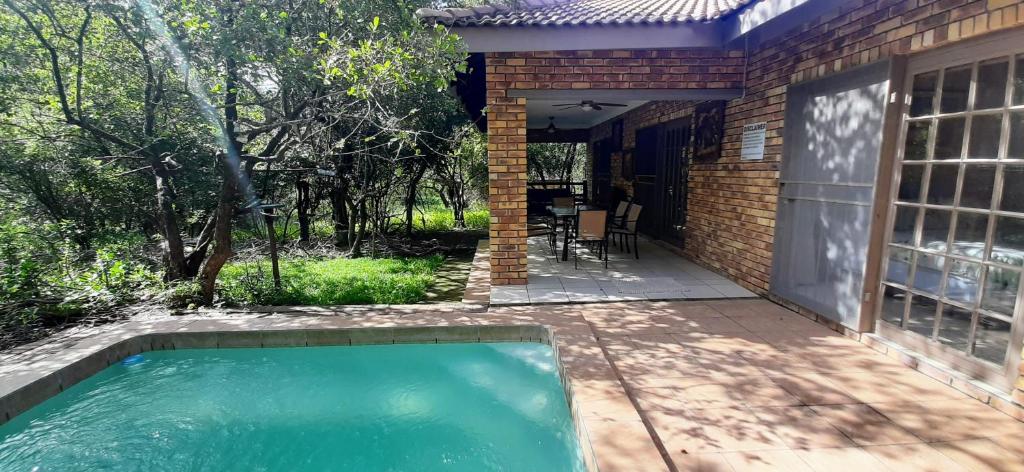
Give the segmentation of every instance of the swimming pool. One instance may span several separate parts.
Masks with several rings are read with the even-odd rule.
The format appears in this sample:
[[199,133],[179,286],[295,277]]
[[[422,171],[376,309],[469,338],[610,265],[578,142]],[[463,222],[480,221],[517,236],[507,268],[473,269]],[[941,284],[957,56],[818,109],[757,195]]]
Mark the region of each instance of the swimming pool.
[[551,346],[542,343],[425,344],[282,348],[194,349],[146,352],[109,367],[0,426],[0,470],[218,470],[481,471],[584,471],[585,467]]

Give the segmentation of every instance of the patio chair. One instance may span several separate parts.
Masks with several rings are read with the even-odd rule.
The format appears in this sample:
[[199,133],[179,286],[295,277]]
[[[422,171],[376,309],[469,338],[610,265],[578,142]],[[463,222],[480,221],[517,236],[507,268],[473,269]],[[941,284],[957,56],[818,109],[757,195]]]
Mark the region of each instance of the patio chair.
[[618,204],[614,213],[609,223],[609,228],[624,228],[626,215],[631,203],[629,200],[621,200]]
[[630,253],[629,238],[633,238],[633,252],[636,259],[639,259],[638,246],[638,223],[643,207],[640,205],[632,204],[629,208],[623,227],[611,228],[611,235],[613,239],[617,236],[619,240],[620,251],[624,245],[626,253]]
[[558,262],[557,249],[556,251],[557,241],[557,233],[554,227],[548,224],[541,223],[539,224],[528,224],[527,233],[528,231],[527,238],[543,236],[547,238],[547,241],[552,254],[555,258],[556,262]]
[[598,256],[600,260],[603,256],[605,267],[607,269],[608,259],[608,255],[607,244],[608,240],[607,213],[605,210],[583,210],[578,212],[577,222],[577,226],[573,240],[574,267],[578,270],[578,247],[579,243],[583,243],[596,244],[598,249]]

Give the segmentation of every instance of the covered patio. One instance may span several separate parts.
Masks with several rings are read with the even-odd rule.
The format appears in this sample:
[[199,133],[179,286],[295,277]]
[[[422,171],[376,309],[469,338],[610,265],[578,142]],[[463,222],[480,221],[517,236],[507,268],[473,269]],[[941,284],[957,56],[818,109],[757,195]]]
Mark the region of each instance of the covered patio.
[[568,261],[562,261],[560,251],[553,255],[546,241],[541,238],[531,238],[529,242],[528,263],[528,284],[524,286],[492,286],[490,304],[498,305],[663,300],[703,300],[758,297],[758,296],[721,275],[706,269],[646,238],[639,238],[639,259],[615,246],[610,247],[607,269],[594,250],[580,249],[577,268],[571,256]]

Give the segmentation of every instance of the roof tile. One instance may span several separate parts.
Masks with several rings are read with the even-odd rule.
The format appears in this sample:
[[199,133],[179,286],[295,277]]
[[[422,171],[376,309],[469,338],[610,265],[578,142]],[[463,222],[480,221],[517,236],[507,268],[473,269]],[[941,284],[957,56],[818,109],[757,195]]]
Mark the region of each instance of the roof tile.
[[471,9],[420,9],[416,13],[422,20],[454,26],[548,26],[583,25],[663,24],[713,21],[737,10],[754,0],[571,0],[555,3],[547,2],[517,10],[499,6],[478,7]]

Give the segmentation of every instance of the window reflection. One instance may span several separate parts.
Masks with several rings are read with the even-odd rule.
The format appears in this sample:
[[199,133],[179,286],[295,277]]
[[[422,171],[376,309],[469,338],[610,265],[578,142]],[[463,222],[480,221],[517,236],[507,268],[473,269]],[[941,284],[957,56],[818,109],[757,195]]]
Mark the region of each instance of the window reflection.
[[984,214],[961,212],[958,213],[952,253],[981,260],[984,256],[985,243],[989,216]]
[[1016,58],[1013,100],[1013,105],[1019,105],[1024,104],[1024,55],[1021,55]]
[[1003,189],[1000,206],[1000,210],[1012,212],[1024,212],[1024,166],[1018,165],[1006,165],[1003,171]]
[[930,338],[932,334],[934,326],[937,307],[937,302],[932,299],[916,295],[912,296],[908,319],[905,328],[916,333]]
[[1003,365],[1008,350],[1011,327],[1010,323],[997,319],[983,316],[979,318],[978,326],[975,332],[974,351],[974,356],[992,363],[999,365]]
[[885,280],[902,285],[907,285],[910,269],[913,259],[913,252],[907,249],[895,247],[890,247],[887,275]]
[[1009,316],[1013,316],[1020,280],[1020,272],[1014,270],[998,267],[988,267],[981,306],[986,309],[1001,313]]
[[884,292],[882,306],[882,319],[887,322],[898,326],[902,326],[903,316],[907,295],[905,291],[890,287],[885,287]]
[[964,303],[964,304],[973,305],[977,298],[979,289],[979,282],[982,269],[981,264],[954,259],[952,261],[944,292],[945,297],[952,300]]
[[1003,216],[1005,217],[997,217],[995,230],[993,238],[993,246],[990,256],[991,260],[1011,265],[1020,266],[1024,266],[1024,219]]
[[919,74],[914,77],[912,96],[910,111],[910,116],[915,117],[933,114],[938,72],[934,71],[929,73]]
[[959,165],[955,164],[933,164],[929,181],[927,203],[938,205],[952,205],[954,201],[959,170]]
[[925,167],[924,165],[919,165],[905,164],[902,168],[898,193],[898,200],[908,202],[919,202],[921,197],[921,191],[923,175]]
[[905,144],[904,160],[914,161],[915,160],[924,160],[927,156],[927,147],[928,137],[931,126],[931,122],[913,122],[908,125],[908,129]]
[[927,209],[925,213],[922,229],[920,247],[932,251],[945,252],[947,239],[949,234],[951,219],[951,212],[946,210]]
[[960,159],[962,152],[962,147],[964,135],[965,118],[961,117],[943,118],[938,120],[938,128],[935,142],[934,159]]
[[1010,136],[1007,154],[1007,158],[1012,159],[1024,159],[1024,112],[1015,112],[1010,114]]
[[955,306],[944,304],[942,308],[942,315],[937,336],[937,340],[942,343],[955,349],[966,352],[968,346],[970,329],[972,321],[972,312]]
[[990,209],[994,187],[996,171],[996,165],[992,164],[970,164],[966,166],[959,205],[963,207]]
[[975,109],[986,109],[1002,107],[1005,103],[1006,87],[1008,75],[1009,63],[1006,59],[981,64],[978,69],[978,73],[975,104]]
[[998,156],[1002,126],[1002,115],[976,115],[972,121],[968,155],[968,159],[996,159]]
[[942,113],[960,112],[966,110],[967,106],[971,77],[971,66],[966,66],[953,69],[946,69],[943,81],[941,104],[940,109]]
[[940,287],[945,261],[945,257],[920,252],[917,253],[913,288],[923,292],[938,295]]

